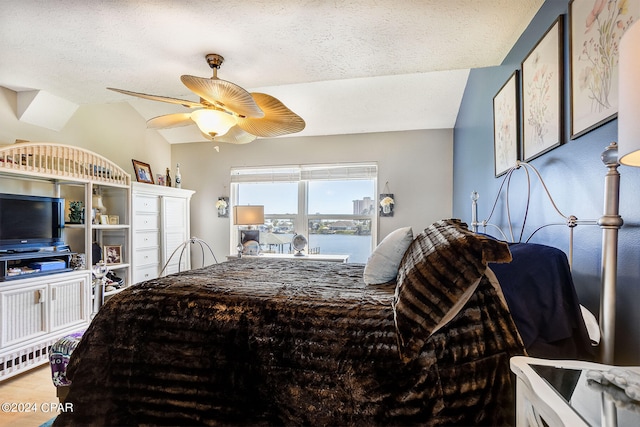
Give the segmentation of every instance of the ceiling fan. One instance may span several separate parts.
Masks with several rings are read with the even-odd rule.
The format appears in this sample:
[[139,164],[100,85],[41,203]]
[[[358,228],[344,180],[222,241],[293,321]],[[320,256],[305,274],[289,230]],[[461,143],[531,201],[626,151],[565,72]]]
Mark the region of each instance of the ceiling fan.
[[304,129],[305,123],[303,119],[288,108],[276,98],[262,93],[250,93],[238,85],[218,78],[216,73],[225,59],[219,54],[208,54],[205,58],[213,72],[212,78],[204,78],[188,75],[182,75],[181,80],[186,87],[200,97],[199,102],[135,92],[113,88],[106,88],[117,92],[146,99],[182,105],[195,110],[191,112],[169,114],[151,118],[146,122],[149,129],[171,128],[196,124],[205,137],[217,141],[238,144],[248,143],[259,137],[274,137],[298,132]]

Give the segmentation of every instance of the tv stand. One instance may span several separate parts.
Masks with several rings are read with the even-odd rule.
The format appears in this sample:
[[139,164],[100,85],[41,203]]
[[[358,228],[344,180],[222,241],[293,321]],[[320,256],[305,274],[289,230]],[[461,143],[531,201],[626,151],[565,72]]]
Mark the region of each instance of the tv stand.
[[0,282],[4,281],[22,279],[29,277],[34,277],[57,273],[72,271],[70,264],[71,258],[74,253],[66,251],[62,252],[46,250],[35,250],[31,251],[23,251],[0,253]]
[[[118,276],[124,279],[124,287],[104,294],[108,297],[131,284],[131,262],[133,253],[131,245],[131,175],[115,163],[97,154],[79,147],[45,142],[23,142],[0,146],[0,187],[5,191],[34,194],[81,202],[86,213],[84,223],[65,224],[60,238],[76,252],[82,254],[76,270],[71,258],[74,254],[63,245],[52,251],[53,246],[35,246],[39,252],[0,252],[0,382],[27,370],[49,362],[49,349],[58,339],[71,333],[86,329],[100,304],[92,304],[101,299],[93,299],[91,266],[97,262],[92,249],[94,241],[103,247],[110,246],[120,247],[121,263],[110,265],[110,270],[117,270]],[[100,211],[101,217],[92,220],[93,194],[101,198],[106,207]],[[30,247],[2,246],[3,250],[13,249],[22,250]],[[32,263],[38,263],[39,271],[31,267]]]

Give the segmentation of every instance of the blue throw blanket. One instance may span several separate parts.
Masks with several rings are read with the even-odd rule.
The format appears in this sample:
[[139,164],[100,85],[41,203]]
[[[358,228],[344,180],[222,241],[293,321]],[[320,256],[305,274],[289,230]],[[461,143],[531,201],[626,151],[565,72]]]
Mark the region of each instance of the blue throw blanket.
[[529,354],[535,357],[592,359],[593,351],[582,315],[566,255],[559,249],[545,245],[530,243],[516,243],[509,246],[513,259],[509,264],[491,263],[490,267],[496,275],[501,286],[512,316]]

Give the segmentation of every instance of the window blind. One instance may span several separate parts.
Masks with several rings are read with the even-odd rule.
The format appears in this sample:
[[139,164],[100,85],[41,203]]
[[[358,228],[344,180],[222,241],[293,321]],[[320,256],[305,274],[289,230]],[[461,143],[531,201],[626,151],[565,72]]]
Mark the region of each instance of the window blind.
[[365,164],[340,164],[318,165],[284,166],[272,167],[266,168],[262,167],[256,168],[231,168],[231,183],[237,183],[262,182],[296,182],[302,180],[338,180],[361,179],[377,179],[377,164],[373,163]]
[[231,168],[231,183],[269,182],[296,182],[300,180],[300,168],[290,166],[286,167],[256,168]]

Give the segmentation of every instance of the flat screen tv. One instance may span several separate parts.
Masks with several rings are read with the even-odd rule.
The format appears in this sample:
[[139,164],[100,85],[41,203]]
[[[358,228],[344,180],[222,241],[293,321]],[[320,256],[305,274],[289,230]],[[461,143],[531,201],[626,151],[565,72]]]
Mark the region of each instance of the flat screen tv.
[[47,247],[63,245],[62,232],[64,226],[64,210],[65,204],[64,199],[60,198],[0,193],[0,251],[9,252],[32,251]]

